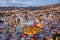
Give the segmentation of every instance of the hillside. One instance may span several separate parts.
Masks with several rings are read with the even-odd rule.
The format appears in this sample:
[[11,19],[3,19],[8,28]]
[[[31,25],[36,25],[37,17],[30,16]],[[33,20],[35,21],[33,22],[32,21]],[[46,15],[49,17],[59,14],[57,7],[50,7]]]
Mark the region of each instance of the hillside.
[[32,11],[37,10],[48,9],[48,8],[60,6],[60,3],[55,4],[43,6],[34,7],[36,6],[31,7],[33,6],[27,7],[13,7],[15,6],[7,7],[0,7],[0,10],[9,10],[18,9],[18,10],[22,8],[23,9],[27,9]]

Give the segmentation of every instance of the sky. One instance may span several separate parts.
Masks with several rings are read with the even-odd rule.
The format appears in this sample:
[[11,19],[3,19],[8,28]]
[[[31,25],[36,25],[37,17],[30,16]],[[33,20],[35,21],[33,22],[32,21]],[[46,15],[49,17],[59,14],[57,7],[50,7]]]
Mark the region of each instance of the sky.
[[14,6],[21,7],[34,6],[40,6],[53,4],[60,3],[60,0],[0,0],[0,7],[5,6]]

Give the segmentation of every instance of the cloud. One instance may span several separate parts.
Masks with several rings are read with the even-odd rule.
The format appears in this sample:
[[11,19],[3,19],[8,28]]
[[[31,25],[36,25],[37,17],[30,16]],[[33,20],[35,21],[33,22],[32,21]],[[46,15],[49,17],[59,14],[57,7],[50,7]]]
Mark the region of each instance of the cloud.
[[60,2],[60,1],[56,0],[48,0],[50,1],[46,0],[0,0],[0,6],[39,6],[43,5],[52,4]]
[[46,0],[32,0],[30,1],[26,1],[22,4],[24,4],[28,6],[39,6],[52,4],[58,3],[58,1],[56,0],[48,0],[50,1]]
[[15,0],[7,0],[9,1],[5,0],[0,0],[0,6],[16,6],[14,5],[18,6],[22,4],[24,2],[17,0],[19,1]]

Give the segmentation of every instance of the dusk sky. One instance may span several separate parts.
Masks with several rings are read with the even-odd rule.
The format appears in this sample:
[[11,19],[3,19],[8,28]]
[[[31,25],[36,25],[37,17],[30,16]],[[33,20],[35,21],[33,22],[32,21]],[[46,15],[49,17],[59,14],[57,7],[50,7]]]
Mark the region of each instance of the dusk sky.
[[48,5],[53,4],[60,3],[60,0],[0,0],[0,7],[5,6],[16,6],[20,7],[33,6],[37,6]]

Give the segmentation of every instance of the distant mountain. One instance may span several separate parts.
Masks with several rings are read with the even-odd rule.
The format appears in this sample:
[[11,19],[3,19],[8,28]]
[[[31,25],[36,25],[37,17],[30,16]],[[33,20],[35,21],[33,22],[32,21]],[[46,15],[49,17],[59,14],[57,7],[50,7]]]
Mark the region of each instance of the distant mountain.
[[0,10],[11,10],[16,9],[20,9],[20,7],[17,7],[12,6],[8,7],[0,7]]
[[27,9],[31,11],[36,10],[41,10],[43,6],[35,7],[30,7],[32,6],[28,7],[24,7],[22,8]]
[[55,4],[43,6],[34,7],[36,6],[31,7],[33,6],[27,7],[16,7],[12,6],[8,7],[0,7],[0,10],[9,10],[18,9],[22,9],[20,8],[25,9],[27,9],[32,11],[37,10],[47,9],[51,7],[55,7],[60,6],[60,3]]
[[58,4],[47,5],[45,6],[33,7],[29,6],[31,7],[25,7],[25,9],[28,9],[32,11],[34,10],[38,10],[47,9],[53,7],[53,8],[59,6],[60,6],[60,3],[56,3]]

